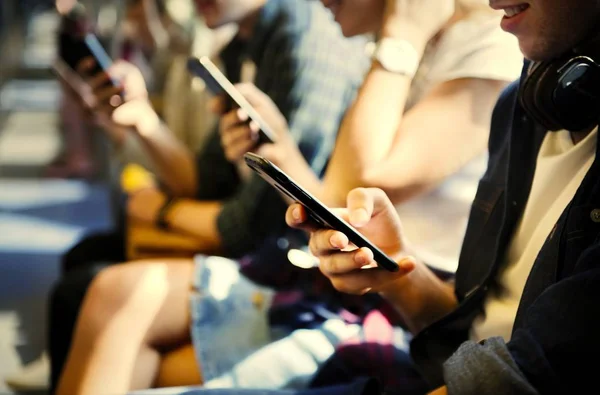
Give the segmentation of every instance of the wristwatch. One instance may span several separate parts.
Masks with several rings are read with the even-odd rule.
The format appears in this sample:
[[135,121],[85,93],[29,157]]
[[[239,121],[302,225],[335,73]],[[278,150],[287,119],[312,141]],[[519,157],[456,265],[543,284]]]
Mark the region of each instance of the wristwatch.
[[159,210],[156,220],[156,225],[159,229],[164,230],[169,230],[169,225],[166,218],[169,211],[174,204],[178,199],[169,196]]
[[395,73],[407,76],[411,78],[416,74],[420,61],[420,57],[417,51],[409,41],[385,37],[379,40],[373,52],[372,59],[378,61],[385,70]]

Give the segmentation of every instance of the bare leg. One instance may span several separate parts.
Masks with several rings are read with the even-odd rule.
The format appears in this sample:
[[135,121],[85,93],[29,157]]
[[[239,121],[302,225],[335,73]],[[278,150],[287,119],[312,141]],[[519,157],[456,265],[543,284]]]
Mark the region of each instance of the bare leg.
[[[132,389],[150,388],[158,374],[161,354],[190,342],[189,326],[190,320],[188,300],[191,280],[193,273],[193,261],[183,260],[160,260],[129,263],[108,268],[99,274],[92,284],[86,296],[78,322],[71,351],[57,390],[57,395],[92,395],[123,394]],[[193,357],[189,363],[195,363]]]

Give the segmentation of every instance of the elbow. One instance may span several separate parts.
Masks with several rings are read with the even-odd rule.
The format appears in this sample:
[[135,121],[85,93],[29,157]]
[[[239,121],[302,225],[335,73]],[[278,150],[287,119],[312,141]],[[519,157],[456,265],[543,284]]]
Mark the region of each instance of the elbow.
[[189,198],[193,199],[197,196],[198,186],[198,178],[194,162],[190,155],[188,158],[188,171],[181,172],[181,177],[174,193],[177,193],[177,197]]
[[182,184],[178,189],[177,194],[178,197],[194,199],[197,195],[198,187],[196,182],[194,178],[192,178],[184,181]]
[[186,177],[185,176],[177,179],[173,178],[165,184],[169,191],[172,196],[178,198],[188,198],[193,199],[197,196],[197,192],[198,188],[197,183],[194,177],[190,176]]

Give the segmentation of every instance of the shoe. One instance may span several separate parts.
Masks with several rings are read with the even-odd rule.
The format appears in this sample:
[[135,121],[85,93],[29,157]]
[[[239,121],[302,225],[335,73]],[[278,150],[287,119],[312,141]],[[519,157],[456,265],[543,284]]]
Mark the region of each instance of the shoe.
[[41,391],[49,389],[50,363],[47,353],[43,353],[41,357],[23,367],[18,371],[10,375],[5,378],[5,383],[15,391]]

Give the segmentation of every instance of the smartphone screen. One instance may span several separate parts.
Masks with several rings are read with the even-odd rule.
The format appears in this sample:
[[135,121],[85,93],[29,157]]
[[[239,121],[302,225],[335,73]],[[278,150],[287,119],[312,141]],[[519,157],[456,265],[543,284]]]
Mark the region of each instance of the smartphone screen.
[[[101,72],[107,72],[113,62],[95,34],[88,33],[80,37],[67,33],[61,33],[59,39],[59,56],[69,68],[76,71],[80,62],[84,59],[91,57],[94,59],[95,63],[94,67],[88,71],[89,75],[95,75]],[[117,86],[116,81],[108,80],[107,85]]]
[[270,127],[258,113],[211,60],[207,57],[201,57],[200,59],[196,58],[190,58],[187,63],[188,69],[191,73],[201,78],[205,83],[208,89],[215,95],[225,95],[228,99],[230,104],[229,108],[240,108],[244,110],[250,119],[258,124],[260,128],[259,135],[259,143],[272,143],[276,141],[276,136],[274,132]]
[[390,258],[382,251],[368,240],[353,227],[333,212],[315,197],[299,185],[276,166],[266,159],[258,155],[251,153],[246,153],[244,157],[246,164],[257,173],[266,181],[281,192],[305,207],[311,220],[323,227],[337,230],[345,234],[351,242],[359,248],[364,247],[368,248],[373,252],[375,260],[380,267],[389,271],[394,272],[399,270],[398,264]]

